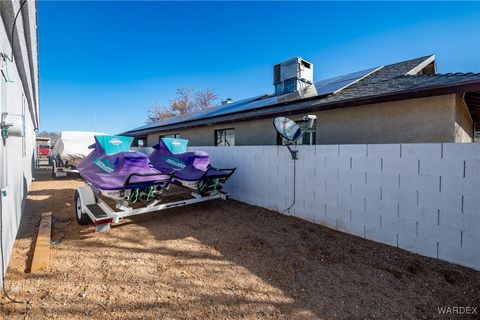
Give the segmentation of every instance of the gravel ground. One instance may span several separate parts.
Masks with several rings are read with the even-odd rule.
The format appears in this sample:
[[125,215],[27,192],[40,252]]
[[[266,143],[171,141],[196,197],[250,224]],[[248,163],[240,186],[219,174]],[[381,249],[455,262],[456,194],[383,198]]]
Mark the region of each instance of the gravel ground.
[[[74,218],[73,189],[84,183],[79,179],[50,180],[47,172],[40,172],[33,184],[6,277],[6,287],[11,296],[27,303],[15,305],[0,297],[0,316],[6,319],[219,319],[420,319],[439,318],[438,306],[480,306],[480,272],[406,252],[398,249],[334,231],[305,221],[234,201],[214,201],[126,219],[106,233],[95,234],[94,226],[78,226]],[[44,273],[34,274],[29,273],[40,216],[43,211],[52,211],[55,217],[70,218],[73,222],[57,222],[52,237],[62,242],[52,246],[50,266]]]

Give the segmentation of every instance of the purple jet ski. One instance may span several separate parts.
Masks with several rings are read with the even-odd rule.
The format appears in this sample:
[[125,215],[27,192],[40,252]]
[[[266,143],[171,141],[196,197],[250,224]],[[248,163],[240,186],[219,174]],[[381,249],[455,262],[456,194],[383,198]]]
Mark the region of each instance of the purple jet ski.
[[94,149],[86,158],[79,163],[77,167],[81,176],[91,185],[93,190],[97,193],[114,199],[125,206],[129,203],[134,203],[138,201],[146,202],[153,199],[169,186],[173,176],[173,171],[159,171],[151,166],[148,158],[145,154],[138,152],[129,150],[132,142],[134,138],[121,136],[95,136],[95,144],[89,147]]
[[213,167],[210,163],[209,155],[204,151],[185,152],[189,140],[168,138],[162,138],[159,144],[153,146],[154,150],[149,157],[150,161],[154,168],[164,173],[169,173],[174,172],[173,181],[174,184],[200,192],[202,194],[209,194],[214,193],[222,189],[222,186],[234,172],[236,168],[226,169],[221,169]]

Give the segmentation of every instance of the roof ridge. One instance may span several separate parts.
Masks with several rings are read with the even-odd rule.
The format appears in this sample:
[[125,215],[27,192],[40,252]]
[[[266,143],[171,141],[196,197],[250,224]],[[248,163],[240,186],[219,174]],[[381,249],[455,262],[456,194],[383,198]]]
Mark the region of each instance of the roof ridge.
[[397,65],[406,63],[407,62],[418,60],[425,60],[433,56],[435,56],[435,54],[430,54],[428,55],[422,56],[405,60],[396,62],[395,63],[387,64],[384,65],[385,67]]
[[399,77],[419,78],[422,77],[428,78],[439,77],[458,76],[480,76],[480,72],[449,72],[445,73],[439,73],[431,75],[432,74],[414,75],[409,75],[407,74],[397,76]]

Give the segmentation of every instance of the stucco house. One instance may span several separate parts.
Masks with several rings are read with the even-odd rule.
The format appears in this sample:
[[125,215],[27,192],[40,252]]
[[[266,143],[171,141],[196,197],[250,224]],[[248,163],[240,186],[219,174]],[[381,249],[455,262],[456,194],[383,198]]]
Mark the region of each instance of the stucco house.
[[0,131],[0,210],[1,214],[0,231],[2,254],[0,258],[1,265],[0,272],[5,272],[20,222],[26,196],[30,187],[35,156],[36,142],[36,132],[39,126],[38,66],[37,39],[37,14],[35,1],[6,1],[0,1]]
[[457,73],[437,74],[434,54],[388,65],[376,67],[317,82],[313,81],[313,64],[299,57],[274,66],[274,93],[237,101],[228,100],[209,110],[185,116],[166,119],[136,128],[124,133],[136,138],[137,143],[149,146],[156,144],[162,136],[179,136],[189,140],[191,146],[236,145],[273,145],[283,143],[272,126],[272,119],[277,116],[287,116],[299,121],[305,114],[315,114],[317,118],[316,129],[302,140],[303,144],[347,144],[473,142],[475,131],[480,130],[480,73]]

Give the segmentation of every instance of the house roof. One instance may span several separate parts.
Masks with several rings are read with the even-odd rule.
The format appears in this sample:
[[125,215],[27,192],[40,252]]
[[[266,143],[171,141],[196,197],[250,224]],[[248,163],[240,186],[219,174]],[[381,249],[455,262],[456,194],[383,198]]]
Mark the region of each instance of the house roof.
[[[431,55],[375,68],[364,77],[335,93],[318,95],[315,86],[309,86],[305,90],[280,96],[268,94],[238,101],[233,103],[216,107],[189,115],[165,119],[136,128],[126,132],[123,134],[138,136],[153,132],[163,131],[256,119],[284,115],[288,115],[311,111],[318,111],[356,106],[365,104],[455,93],[480,92],[480,73],[453,73],[429,75],[421,75],[423,69],[429,65],[434,67],[435,55]],[[475,122],[480,122],[480,100],[478,105],[467,103]]]
[[48,141],[52,139],[49,137],[41,137],[37,136],[36,139],[38,141]]

